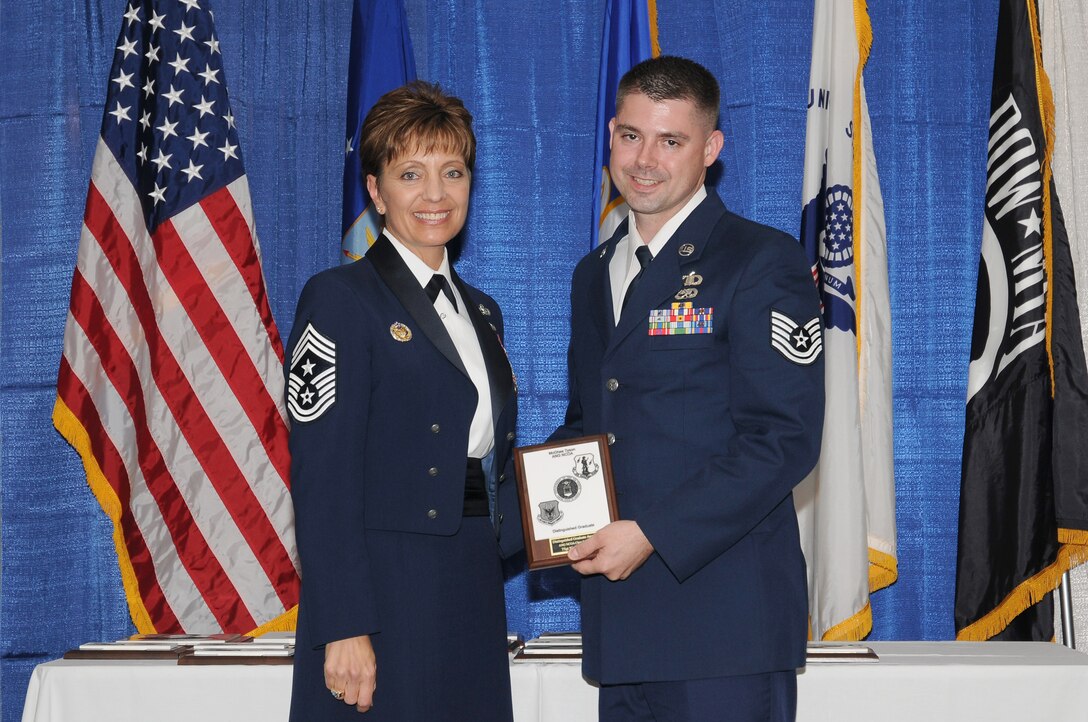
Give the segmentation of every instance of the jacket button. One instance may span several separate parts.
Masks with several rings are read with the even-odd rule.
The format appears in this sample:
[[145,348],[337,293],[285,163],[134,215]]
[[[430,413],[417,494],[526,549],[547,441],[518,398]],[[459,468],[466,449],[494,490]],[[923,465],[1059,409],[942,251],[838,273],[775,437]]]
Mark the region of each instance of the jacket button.
[[606,435],[607,440],[607,444],[610,446],[614,444],[616,439],[615,435],[611,432]]
[[505,481],[506,477],[505,478],[505,473],[501,473],[498,478],[498,481],[501,483]]
[[434,509],[430,509],[427,513],[428,518],[433,520],[437,518],[438,514],[437,510]]
[[437,467],[430,467],[428,470],[428,474],[432,477],[434,477],[438,475],[438,471]]
[[503,522],[504,516],[502,513],[499,513],[498,518],[498,523],[500,524]]
[[606,384],[608,390],[614,392],[619,388],[619,384],[618,380],[614,378],[609,378]]
[[516,438],[516,434],[512,431],[508,432],[506,436],[506,440],[511,442]]
[[430,427],[432,432],[436,434],[440,432],[440,428],[439,424],[434,424]]

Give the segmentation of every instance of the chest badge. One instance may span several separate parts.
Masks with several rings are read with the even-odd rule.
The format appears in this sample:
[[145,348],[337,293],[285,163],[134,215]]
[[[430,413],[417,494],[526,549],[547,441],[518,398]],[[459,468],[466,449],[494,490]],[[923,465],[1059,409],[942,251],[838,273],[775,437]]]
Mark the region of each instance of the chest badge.
[[693,272],[687,274],[682,277],[683,287],[692,287],[701,285],[703,282],[703,278],[700,274]]
[[413,335],[411,330],[405,325],[399,322],[395,322],[390,327],[389,331],[394,340],[401,342],[407,342],[411,340]]
[[673,303],[669,309],[658,309],[650,311],[648,334],[652,336],[665,336],[699,334],[713,334],[713,307],[694,308],[691,302],[681,303]]
[[688,287],[682,289],[675,294],[674,298],[677,300],[686,300],[691,299],[697,296],[699,291],[695,288]]

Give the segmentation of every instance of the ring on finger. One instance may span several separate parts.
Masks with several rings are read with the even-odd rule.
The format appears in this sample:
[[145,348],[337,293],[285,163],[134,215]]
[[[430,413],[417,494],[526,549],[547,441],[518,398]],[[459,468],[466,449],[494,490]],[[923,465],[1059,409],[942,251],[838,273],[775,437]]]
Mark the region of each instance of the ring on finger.
[[335,690],[329,689],[330,692],[334,699],[341,701],[344,697],[344,692],[339,690]]

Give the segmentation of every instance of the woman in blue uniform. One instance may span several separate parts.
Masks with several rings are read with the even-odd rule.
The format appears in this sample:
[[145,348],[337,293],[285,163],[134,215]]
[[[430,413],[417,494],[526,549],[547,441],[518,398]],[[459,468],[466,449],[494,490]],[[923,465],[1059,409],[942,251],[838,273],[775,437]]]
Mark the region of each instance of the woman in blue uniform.
[[416,81],[383,96],[370,111],[363,125],[360,155],[369,193],[384,222],[383,232],[361,261],[319,273],[306,284],[299,302],[286,357],[287,404],[291,419],[292,489],[302,576],[290,720],[376,720],[479,721],[512,719],[500,555],[513,553],[523,544],[514,482],[509,468],[516,418],[516,396],[512,372],[501,343],[502,315],[492,298],[463,282],[451,267],[445,245],[461,231],[467,216],[475,151],[471,116],[460,101],[430,84]]

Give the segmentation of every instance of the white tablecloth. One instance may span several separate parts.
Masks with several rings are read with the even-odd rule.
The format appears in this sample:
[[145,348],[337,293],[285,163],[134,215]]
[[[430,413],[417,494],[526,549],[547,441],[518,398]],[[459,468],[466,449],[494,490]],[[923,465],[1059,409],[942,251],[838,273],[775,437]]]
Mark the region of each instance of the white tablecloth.
[[[1025,722],[1070,722],[1088,720],[1088,655],[1047,643],[869,642],[881,659],[876,663],[810,665],[799,677],[798,722],[942,722],[946,721]],[[291,666],[178,666],[170,662],[83,661],[61,660],[40,665],[34,670],[28,689],[22,722],[188,722],[192,721],[273,722],[287,720]],[[516,722],[591,722],[596,720],[596,689],[581,678],[579,665],[567,663],[514,663],[511,668]]]

